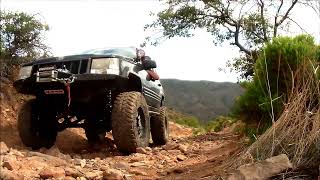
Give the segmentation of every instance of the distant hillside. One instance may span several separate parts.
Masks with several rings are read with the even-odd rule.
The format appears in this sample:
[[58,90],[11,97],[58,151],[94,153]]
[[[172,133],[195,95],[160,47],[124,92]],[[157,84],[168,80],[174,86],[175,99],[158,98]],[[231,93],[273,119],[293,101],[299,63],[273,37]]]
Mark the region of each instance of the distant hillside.
[[230,109],[233,104],[236,97],[240,95],[243,91],[239,85],[235,83],[223,82],[224,83],[205,81],[190,81],[171,79],[161,79],[166,95],[166,106],[176,109],[178,111],[198,117],[201,121],[207,121],[212,119],[220,115],[224,115],[229,113]]

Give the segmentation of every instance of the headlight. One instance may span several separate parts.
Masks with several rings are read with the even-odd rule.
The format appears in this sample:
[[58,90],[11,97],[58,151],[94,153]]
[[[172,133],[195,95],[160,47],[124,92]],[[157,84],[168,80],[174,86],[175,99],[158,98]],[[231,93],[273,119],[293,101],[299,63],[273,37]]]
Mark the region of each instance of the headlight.
[[21,68],[19,74],[18,79],[25,79],[31,76],[32,66],[24,66],[22,67]]
[[92,61],[90,73],[95,74],[114,74],[119,75],[120,71],[119,70],[119,59],[117,58],[100,58],[98,59],[92,59]]

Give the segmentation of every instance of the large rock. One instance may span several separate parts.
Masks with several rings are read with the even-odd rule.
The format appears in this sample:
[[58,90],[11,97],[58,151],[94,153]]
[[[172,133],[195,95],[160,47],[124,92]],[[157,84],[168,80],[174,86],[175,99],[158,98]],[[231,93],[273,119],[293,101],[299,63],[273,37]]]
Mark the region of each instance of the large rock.
[[75,165],[78,165],[82,167],[83,168],[86,164],[86,159],[75,159],[74,161]]
[[66,176],[70,176],[74,178],[81,177],[85,174],[82,173],[78,170],[74,168],[70,167],[67,167],[64,169],[65,171]]
[[265,160],[257,163],[244,165],[239,167],[235,173],[228,177],[228,180],[266,180],[273,176],[278,174],[290,168],[292,168],[292,164],[290,162],[288,158],[285,154],[280,154],[282,155],[275,156]]
[[101,171],[93,170],[89,172],[86,172],[85,174],[86,178],[90,180],[99,180],[103,179],[103,172]]
[[147,154],[146,148],[145,150],[143,147],[138,147],[137,149],[136,147],[136,152],[142,154]]
[[122,172],[118,170],[114,169],[107,169],[109,170],[105,170],[103,173],[103,179],[108,180],[120,180],[124,179],[124,176]]
[[180,144],[178,147],[179,150],[183,153],[187,153],[188,147],[185,145]]
[[16,157],[12,155],[6,155],[5,157],[4,155],[2,166],[12,171],[13,170],[17,170],[21,167],[20,166],[19,162],[18,162]]
[[1,155],[6,153],[9,152],[9,149],[6,144],[2,141],[0,143],[0,153]]
[[23,175],[20,175],[13,172],[5,168],[0,167],[0,179],[3,180],[22,180],[24,179]]
[[178,148],[178,145],[172,142],[167,143],[165,146],[163,146],[164,151],[165,150],[172,150]]
[[15,149],[10,148],[10,150],[8,154],[13,155],[19,157],[25,157],[24,153],[21,152]]
[[148,166],[146,162],[147,161],[142,161],[140,162],[135,162],[129,165],[132,167],[135,167]]
[[130,169],[129,173],[130,172],[132,174],[140,176],[147,176],[148,174],[148,173],[141,169]]
[[129,169],[129,165],[127,163],[123,162],[117,162],[111,165],[113,167],[111,168],[123,170],[128,170]]
[[59,167],[47,167],[45,168],[39,173],[40,177],[46,179],[53,178],[57,179],[58,178],[63,178],[65,175],[65,170],[63,168]]
[[36,156],[41,158],[48,162],[53,166],[65,166],[69,164],[64,160],[60,158],[53,156],[37,152],[30,151],[29,153],[28,151],[28,156]]
[[183,155],[178,155],[177,158],[178,161],[183,161],[187,159],[187,157]]
[[8,169],[9,170],[14,171],[12,170],[17,170],[21,167],[20,166],[16,161],[8,160],[9,161],[4,161],[2,165],[4,167]]

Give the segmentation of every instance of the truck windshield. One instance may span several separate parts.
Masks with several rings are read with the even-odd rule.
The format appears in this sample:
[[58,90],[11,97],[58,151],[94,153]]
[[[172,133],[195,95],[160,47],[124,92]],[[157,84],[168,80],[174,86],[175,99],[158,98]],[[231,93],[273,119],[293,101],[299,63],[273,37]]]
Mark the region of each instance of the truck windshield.
[[123,48],[112,48],[94,49],[88,50],[81,53],[79,54],[87,54],[104,55],[116,55],[125,57],[129,58],[134,59],[137,57],[136,52],[136,48],[132,47],[127,47]]

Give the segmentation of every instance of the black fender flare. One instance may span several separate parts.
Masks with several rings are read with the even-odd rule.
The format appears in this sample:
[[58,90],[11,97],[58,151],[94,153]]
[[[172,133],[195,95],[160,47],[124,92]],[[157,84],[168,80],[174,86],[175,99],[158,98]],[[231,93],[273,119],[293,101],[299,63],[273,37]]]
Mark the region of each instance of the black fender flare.
[[133,73],[130,72],[128,76],[129,82],[129,86],[130,90],[134,91],[141,92],[143,91],[141,78],[137,75]]

